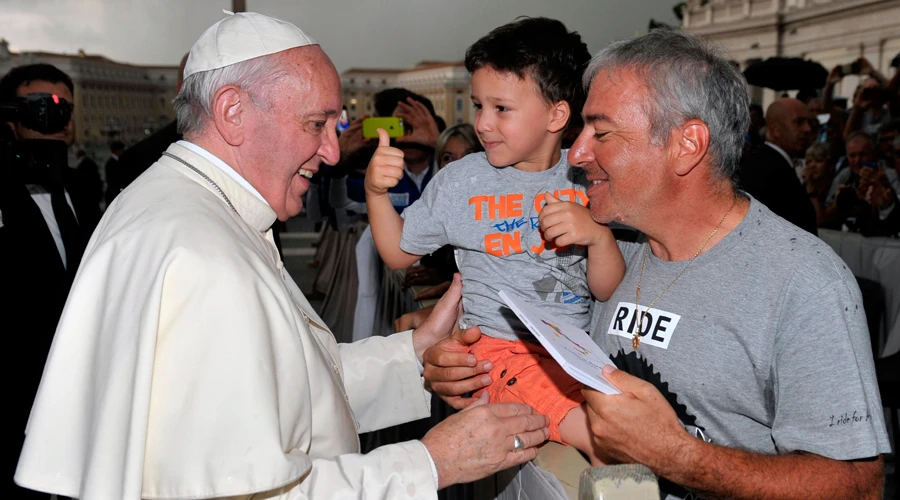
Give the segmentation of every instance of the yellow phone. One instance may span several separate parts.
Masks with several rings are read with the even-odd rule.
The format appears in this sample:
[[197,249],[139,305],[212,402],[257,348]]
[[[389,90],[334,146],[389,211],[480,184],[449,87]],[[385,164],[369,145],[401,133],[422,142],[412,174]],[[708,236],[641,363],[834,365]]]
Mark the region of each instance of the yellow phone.
[[374,117],[372,118],[367,118],[363,120],[363,138],[378,138],[377,129],[381,128],[387,131],[390,138],[404,137],[404,127],[403,120],[398,117]]

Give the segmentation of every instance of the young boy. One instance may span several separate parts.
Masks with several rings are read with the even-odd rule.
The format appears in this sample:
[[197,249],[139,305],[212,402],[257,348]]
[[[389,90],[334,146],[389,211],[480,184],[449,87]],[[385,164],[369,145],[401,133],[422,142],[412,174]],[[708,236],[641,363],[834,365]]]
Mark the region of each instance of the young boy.
[[523,401],[550,418],[550,440],[571,444],[589,456],[594,465],[602,463],[592,445],[580,383],[569,377],[533,338],[497,295],[501,289],[585,329],[589,324],[590,294],[605,301],[624,276],[624,261],[608,227],[594,222],[587,208],[586,181],[574,179],[583,171],[569,167],[561,141],[570,117],[580,112],[585,98],[580,78],[590,56],[578,33],[570,33],[561,22],[544,18],[524,19],[496,29],[467,49],[466,66],[472,76],[472,98],[475,108],[475,129],[486,151],[469,155],[448,165],[435,176],[419,200],[398,216],[385,193],[403,174],[403,152],[391,147],[386,132],[380,131],[380,145],[368,167],[365,184],[371,229],[380,255],[391,268],[404,268],[447,243],[457,248],[457,260],[464,284],[462,329],[480,325],[483,336],[470,350],[478,358],[492,361],[492,385],[487,388],[491,401]]

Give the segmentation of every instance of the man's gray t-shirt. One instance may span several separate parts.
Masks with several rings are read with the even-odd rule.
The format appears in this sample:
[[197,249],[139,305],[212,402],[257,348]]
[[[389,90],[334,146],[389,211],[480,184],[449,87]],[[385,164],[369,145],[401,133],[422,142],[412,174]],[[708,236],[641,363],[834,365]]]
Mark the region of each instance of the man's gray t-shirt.
[[511,167],[497,168],[490,165],[484,153],[474,153],[448,165],[433,178],[418,201],[406,209],[402,215],[405,220],[400,246],[402,250],[415,255],[426,255],[447,244],[456,246],[456,259],[463,281],[464,315],[460,325],[465,328],[478,325],[489,336],[513,340],[530,337],[526,329],[498,296],[500,290],[583,328],[589,325],[590,293],[586,279],[586,248],[575,246],[564,249],[545,248],[538,221],[539,208],[544,204],[543,194],[549,192],[561,200],[587,205],[586,184],[582,170],[570,167],[566,160],[567,151],[563,149],[559,162],[548,170],[540,172],[526,172]]
[[[753,198],[745,219],[719,243],[698,258],[657,302],[644,321],[642,341],[637,351],[632,350],[632,332],[636,330],[635,296],[646,240],[642,236],[637,243],[619,242],[626,261],[626,277],[598,315],[591,336],[620,368],[655,385],[666,397],[689,432],[716,444],[766,454],[782,454],[800,450],[839,460],[857,459],[890,452],[860,290],[850,270],[825,242],[778,217]],[[686,262],[665,262],[649,253],[641,284],[640,311],[644,310],[685,267]],[[660,481],[671,499],[686,495],[673,484]]]

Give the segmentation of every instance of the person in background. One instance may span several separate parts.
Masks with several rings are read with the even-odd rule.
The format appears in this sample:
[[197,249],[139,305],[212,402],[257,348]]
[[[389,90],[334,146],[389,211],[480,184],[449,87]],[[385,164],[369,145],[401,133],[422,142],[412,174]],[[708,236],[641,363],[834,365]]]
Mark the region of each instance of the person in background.
[[[10,171],[0,171],[0,225],[4,234],[0,250],[0,282],[3,288],[3,298],[0,302],[0,315],[7,351],[11,357],[6,387],[5,411],[13,420],[6,428],[0,498],[48,498],[19,488],[11,481],[24,437],[24,430],[57,325],[86,245],[100,217],[100,207],[93,193],[88,193],[75,170],[61,164],[62,182],[22,183],[19,179],[6,178]],[[6,103],[37,94],[54,94],[70,106],[74,101],[74,84],[68,75],[54,66],[45,63],[15,67],[0,80],[0,102]],[[21,123],[0,123],[7,135],[20,140],[47,140],[60,142],[60,163],[65,162],[65,152],[73,145],[76,132],[74,118],[70,120],[62,130],[45,134],[29,128]]]
[[106,186],[105,197],[106,207],[108,207],[123,188],[120,168],[119,163],[119,159],[125,149],[124,142],[116,140],[110,144],[110,150],[111,154],[105,165]]
[[801,101],[790,98],[780,98],[768,106],[766,113],[766,142],[742,158],[738,176],[741,188],[758,200],[779,216],[813,234],[817,234],[815,211],[795,171],[795,160],[802,158],[807,148],[812,142],[812,137],[807,108]]
[[824,219],[825,211],[825,202],[833,180],[835,172],[834,161],[831,155],[831,149],[827,143],[817,142],[808,148],[806,152],[806,161],[801,174],[803,183],[809,198],[816,212],[817,226],[821,225]]

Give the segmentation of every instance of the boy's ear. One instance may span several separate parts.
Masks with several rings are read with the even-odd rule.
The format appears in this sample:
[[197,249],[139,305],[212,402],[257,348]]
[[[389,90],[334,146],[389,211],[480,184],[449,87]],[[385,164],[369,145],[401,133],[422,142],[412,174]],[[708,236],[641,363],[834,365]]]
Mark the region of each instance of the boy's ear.
[[571,112],[571,110],[568,102],[564,100],[554,103],[551,107],[551,120],[548,127],[548,131],[552,133],[556,133],[564,130],[568,123]]

